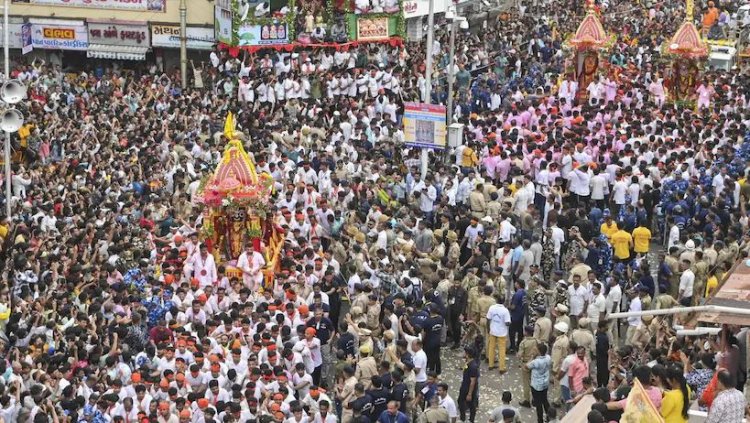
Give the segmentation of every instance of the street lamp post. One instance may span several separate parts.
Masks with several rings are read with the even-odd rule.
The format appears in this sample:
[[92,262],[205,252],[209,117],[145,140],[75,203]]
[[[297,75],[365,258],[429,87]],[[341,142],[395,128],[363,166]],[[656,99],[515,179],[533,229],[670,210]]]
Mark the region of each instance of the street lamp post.
[[[11,209],[11,156],[10,152],[11,134],[9,131],[5,131],[4,148],[5,176],[5,188],[6,218],[10,219],[12,210]],[[4,82],[10,80],[9,46],[9,6],[10,0],[4,0],[3,38],[4,60],[4,70],[5,80]]]
[[181,0],[179,9],[180,19],[180,61],[181,81],[181,85],[183,89],[187,88],[187,12],[186,0]]
[[453,88],[455,75],[454,76],[455,56],[455,46],[457,26],[458,17],[454,15],[454,18],[451,23],[450,47],[448,72],[447,76],[448,80],[447,114],[447,125],[450,126],[453,120],[453,112],[454,92]]
[[[428,19],[428,28],[426,44],[426,57],[425,61],[426,66],[425,85],[425,98],[424,100],[426,104],[431,104],[432,75],[433,59],[432,52],[434,41],[434,32],[435,28],[434,19],[434,0],[429,0]],[[425,148],[421,148],[421,174],[423,178],[426,176],[428,168],[429,156],[429,151]]]
[[5,176],[5,188],[6,216],[10,220],[12,211],[11,202],[12,195],[11,190],[11,155],[10,153],[11,133],[19,130],[24,122],[24,118],[21,112],[12,106],[22,101],[26,96],[26,88],[19,80],[10,80],[9,37],[9,18],[10,0],[4,0],[3,9],[4,14],[3,21],[3,26],[4,70],[5,78],[0,89],[0,96],[4,110],[0,114],[0,129],[5,133],[4,148]]

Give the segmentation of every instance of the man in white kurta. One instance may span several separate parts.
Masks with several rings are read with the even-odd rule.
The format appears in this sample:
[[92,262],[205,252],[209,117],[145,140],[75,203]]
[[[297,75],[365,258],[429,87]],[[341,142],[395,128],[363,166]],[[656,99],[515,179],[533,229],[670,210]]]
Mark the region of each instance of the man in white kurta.
[[194,273],[193,272],[193,277],[198,279],[199,285],[201,288],[213,284],[217,279],[217,270],[214,258],[211,254],[208,254],[207,246],[205,244],[201,244],[198,252],[194,254],[191,260]]
[[243,284],[252,291],[262,283],[263,274],[261,270],[266,264],[265,260],[262,254],[254,250],[252,243],[248,243],[244,252],[238,257],[237,266],[243,273]]

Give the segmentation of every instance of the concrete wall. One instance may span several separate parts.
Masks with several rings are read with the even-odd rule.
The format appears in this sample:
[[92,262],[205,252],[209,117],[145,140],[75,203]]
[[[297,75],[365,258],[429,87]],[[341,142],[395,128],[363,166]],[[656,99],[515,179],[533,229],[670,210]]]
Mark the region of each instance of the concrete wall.
[[[166,13],[154,12],[134,11],[60,6],[54,7],[42,5],[15,3],[11,4],[11,16],[67,19],[111,19],[163,23],[179,23],[179,10],[180,0],[167,0]],[[214,1],[208,0],[187,0],[187,25],[214,26]]]

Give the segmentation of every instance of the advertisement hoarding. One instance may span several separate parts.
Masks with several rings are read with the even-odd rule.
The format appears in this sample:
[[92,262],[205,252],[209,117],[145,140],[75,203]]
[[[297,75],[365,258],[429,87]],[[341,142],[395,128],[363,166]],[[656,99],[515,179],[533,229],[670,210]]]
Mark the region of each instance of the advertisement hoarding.
[[220,7],[218,3],[215,8],[215,19],[214,23],[215,33],[215,39],[220,42],[228,44],[232,44],[233,40],[232,21],[232,13],[231,9]]
[[446,107],[441,105],[435,105],[419,103],[404,103],[405,109],[403,118],[404,132],[404,140],[407,145],[420,148],[432,148],[441,149],[445,147],[446,141]]

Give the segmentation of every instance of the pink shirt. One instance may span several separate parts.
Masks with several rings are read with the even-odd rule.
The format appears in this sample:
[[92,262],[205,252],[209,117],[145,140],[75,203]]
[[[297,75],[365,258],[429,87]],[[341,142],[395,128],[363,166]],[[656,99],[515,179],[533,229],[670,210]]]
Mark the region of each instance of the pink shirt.
[[[662,394],[661,390],[655,387],[651,386],[645,389],[645,390],[649,398],[656,409],[660,409],[662,401]],[[619,404],[624,410],[627,404],[627,398],[619,401]]]
[[510,164],[511,164],[510,160],[506,158],[507,159],[502,159],[496,164],[495,171],[500,181],[505,181],[510,170]]
[[589,363],[587,359],[583,360],[579,359],[575,359],[571,364],[568,373],[570,384],[571,391],[577,393],[583,391],[582,378],[589,376]]

